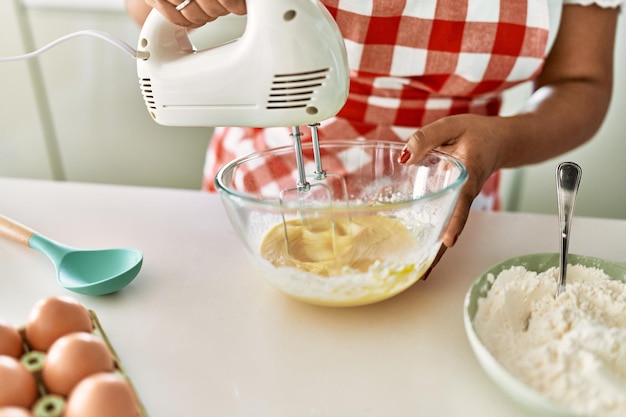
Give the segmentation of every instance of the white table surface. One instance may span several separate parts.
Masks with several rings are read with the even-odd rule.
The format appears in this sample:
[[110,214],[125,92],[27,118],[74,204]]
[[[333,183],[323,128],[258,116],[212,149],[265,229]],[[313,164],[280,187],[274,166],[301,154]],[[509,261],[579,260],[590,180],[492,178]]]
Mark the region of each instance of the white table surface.
[[[23,324],[32,305],[40,298],[58,294],[73,295],[98,315],[151,417],[242,416],[375,416],[518,417],[527,415],[488,379],[473,356],[463,328],[462,309],[465,294],[472,281],[489,266],[507,258],[528,253],[555,251],[559,240],[556,216],[474,212],[458,244],[448,252],[429,278],[388,301],[365,307],[339,309],[311,306],[285,297],[258,276],[232,230],[218,196],[192,191],[0,178],[0,212],[25,224],[42,234],[72,246],[88,248],[131,246],[144,252],[144,267],[134,282],[119,293],[102,297],[75,295],[57,286],[52,262],[37,251],[0,239],[0,318],[17,325]],[[576,217],[572,227],[571,252],[626,261],[626,221]]]

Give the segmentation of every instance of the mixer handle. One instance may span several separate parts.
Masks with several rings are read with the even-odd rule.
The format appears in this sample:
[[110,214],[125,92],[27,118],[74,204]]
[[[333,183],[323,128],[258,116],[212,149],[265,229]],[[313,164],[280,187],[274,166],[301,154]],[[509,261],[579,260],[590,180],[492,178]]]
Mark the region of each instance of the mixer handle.
[[[155,44],[175,54],[196,52],[196,48],[190,38],[188,30],[169,21],[154,8],[149,14],[142,28],[138,48],[142,50],[148,48],[154,52]],[[230,14],[219,18],[195,30],[193,36],[194,40],[200,44],[203,50],[213,48],[236,39],[242,36],[247,22],[247,16],[239,16]]]

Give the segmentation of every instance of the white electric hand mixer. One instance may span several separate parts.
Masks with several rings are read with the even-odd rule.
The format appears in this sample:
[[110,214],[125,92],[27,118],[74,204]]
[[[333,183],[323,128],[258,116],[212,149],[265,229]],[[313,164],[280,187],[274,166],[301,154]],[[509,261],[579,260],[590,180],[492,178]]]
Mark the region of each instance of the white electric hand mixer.
[[[149,57],[137,61],[139,80],[148,111],[158,124],[174,126],[292,127],[298,174],[295,188],[281,190],[281,205],[289,193],[296,194],[298,205],[302,202],[304,194],[314,186],[324,188],[329,200],[332,200],[330,187],[323,181],[334,174],[325,172],[322,166],[317,133],[318,122],[333,116],[341,109],[347,98],[349,82],[349,71],[343,38],[333,18],[323,5],[316,0],[247,0],[247,26],[241,37],[204,50],[196,50],[189,37],[186,29],[175,25],[155,11],[150,13],[141,31],[138,49]],[[301,125],[310,125],[316,166],[311,184],[305,173],[300,130]],[[218,39],[224,25],[218,19],[200,28],[209,39],[213,32]],[[338,176],[345,201],[348,197],[343,177]]]
[[[347,100],[349,73],[343,39],[335,22],[325,7],[315,0],[247,0],[248,16],[245,31],[241,37],[218,46],[198,51],[192,43],[185,28],[174,25],[154,10],[150,13],[141,31],[138,50],[149,53],[149,58],[137,61],[138,74],[148,110],[157,123],[172,126],[222,126],[255,127],[295,126],[315,123],[335,115]],[[219,18],[200,29],[209,38],[212,30],[218,37],[223,25]]]

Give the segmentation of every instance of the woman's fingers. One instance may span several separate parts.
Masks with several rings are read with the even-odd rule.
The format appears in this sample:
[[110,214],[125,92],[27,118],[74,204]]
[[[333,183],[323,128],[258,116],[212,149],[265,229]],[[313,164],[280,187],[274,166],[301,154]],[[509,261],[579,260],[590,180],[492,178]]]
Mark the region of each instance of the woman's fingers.
[[[220,16],[213,14],[207,14],[202,8],[199,2],[192,0],[190,4],[177,11],[190,23],[189,27],[198,27],[203,25],[206,23],[216,19],[216,18]],[[224,10],[223,14],[228,14],[228,12]]]
[[444,118],[416,130],[409,138],[404,149],[403,155],[401,155],[402,163],[410,164],[420,160],[430,151],[445,145],[449,145],[456,141],[460,134],[459,128],[454,118]]
[[247,9],[245,0],[219,0],[222,6],[231,13],[238,15],[243,15],[247,13]]
[[149,5],[160,13],[168,20],[173,23],[177,25],[186,27],[192,25],[183,15],[180,11],[176,10],[176,6],[184,0],[180,0],[175,4],[165,0],[145,0]]
[[430,275],[432,271],[439,262],[448,248],[445,245],[441,245],[435,258],[433,262],[426,272],[424,274],[421,279],[426,280]]
[[470,211],[471,205],[475,197],[474,191],[466,188],[468,184],[462,189],[450,220],[442,236],[442,244],[449,248],[455,245],[468,219]]
[[489,177],[497,168],[497,164],[499,148],[498,139],[502,128],[500,119],[496,117],[489,117],[470,115],[459,115],[440,119],[417,130],[408,140],[403,151],[399,157],[399,162],[405,164],[413,164],[423,159],[427,153],[434,149],[439,149],[452,155],[461,161],[468,171],[468,180],[462,188],[456,205],[449,223],[442,236],[442,242],[448,248],[455,244],[467,221],[472,203]]
[[241,15],[246,13],[246,5],[244,0],[146,0],[146,1],[149,5],[156,9],[167,19],[176,25],[194,28],[199,27],[222,16],[232,13]]

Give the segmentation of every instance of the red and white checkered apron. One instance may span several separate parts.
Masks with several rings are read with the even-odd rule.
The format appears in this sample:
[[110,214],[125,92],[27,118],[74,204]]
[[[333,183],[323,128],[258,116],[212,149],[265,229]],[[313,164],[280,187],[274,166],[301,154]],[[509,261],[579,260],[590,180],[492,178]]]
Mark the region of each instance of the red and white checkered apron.
[[[406,141],[415,129],[445,116],[466,113],[496,116],[500,109],[502,92],[512,86],[534,78],[540,70],[544,61],[549,30],[548,0],[322,0],[337,22],[345,39],[351,73],[349,98],[337,116],[322,123],[319,131],[320,141],[361,138]],[[254,151],[292,144],[288,128],[255,129],[251,128],[216,128],[209,147],[205,169],[204,190],[214,191],[214,178],[217,171],[224,163]],[[495,173],[485,185],[477,201],[483,209],[497,209],[499,205],[498,193],[499,175]],[[259,184],[271,182],[268,167],[258,166],[253,175]],[[296,173],[286,171],[285,178],[292,187]],[[303,141],[311,140],[308,129],[303,128]]]

